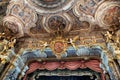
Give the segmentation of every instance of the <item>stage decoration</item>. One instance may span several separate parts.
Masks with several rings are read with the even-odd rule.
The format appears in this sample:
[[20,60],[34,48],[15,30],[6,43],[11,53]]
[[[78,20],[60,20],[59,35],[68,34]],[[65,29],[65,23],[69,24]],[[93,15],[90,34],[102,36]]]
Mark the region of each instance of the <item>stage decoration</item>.
[[[108,78],[106,76],[106,80],[114,80],[119,80],[120,74],[119,68],[120,62],[120,5],[120,0],[8,0],[0,0],[0,57],[0,80],[22,80],[23,76],[29,74],[33,72],[37,69],[44,70],[49,70],[51,71],[57,69],[70,69],[68,70],[84,69],[88,68],[93,70],[101,74],[102,80],[105,80],[106,73],[109,75]],[[7,8],[6,13],[4,11],[4,4]],[[2,1],[9,2],[8,5]],[[33,62],[37,60],[39,62]]]
[[59,34],[55,35],[59,37],[57,37],[52,39],[48,42],[42,41],[38,41],[37,45],[36,46],[34,45],[33,44],[31,40],[28,45],[28,49],[39,49],[39,47],[41,51],[44,52],[46,48],[51,48],[52,51],[55,56],[60,59],[62,55],[63,53],[64,55],[67,49],[70,45],[73,46],[73,47],[76,51],[77,47],[75,43],[78,38],[79,40],[79,36],[77,36],[72,39],[73,38],[67,39],[69,38],[64,38],[61,36],[59,36],[57,35]]
[[119,30],[120,27],[120,26],[119,26],[115,24],[111,26],[110,25],[110,30],[108,31],[105,32],[107,33],[103,33],[104,36],[107,43],[114,43],[119,51],[120,47],[120,28]]
[[55,40],[50,43],[50,46],[53,52],[57,57],[58,58],[60,58],[61,54],[65,53],[67,46],[67,42],[66,44],[65,40],[60,37],[57,37]]
[[[70,70],[66,69],[62,70],[58,69],[60,70],[56,69],[58,70],[50,71],[39,70],[33,71],[37,74],[34,74],[33,76],[30,76],[29,73],[27,77],[31,77],[30,79],[37,79],[35,78],[39,79],[41,78],[42,75],[49,76],[57,76],[58,78],[56,79],[59,79],[59,77],[72,77],[68,79],[71,79],[73,77],[71,76],[76,76],[76,75],[81,77],[81,79],[83,75],[84,77],[89,76],[91,77],[91,80],[95,75],[96,77],[96,79],[100,79],[101,76],[100,76],[98,72],[95,72],[89,69],[85,70],[80,69],[74,70]],[[33,77],[34,76],[35,76],[37,77]],[[88,71],[87,72],[87,70],[88,70]],[[47,78],[47,77],[46,76],[46,78]],[[79,78],[78,77],[78,79],[79,79]],[[73,78],[73,80],[74,80],[74,79]],[[39,77],[40,77],[40,78],[39,78]]]
[[3,68],[4,70],[5,65],[10,62],[11,59],[14,54],[13,50],[14,48],[14,46],[16,42],[16,38],[8,36],[7,37],[5,33],[0,33],[0,69],[1,67],[0,72],[1,72]]
[[96,60],[91,60],[87,61],[81,60],[82,61],[77,61],[63,62],[65,61],[59,62],[41,62],[43,63],[38,62],[34,62],[29,65],[29,67],[28,71],[27,71],[25,76],[23,80],[25,80],[27,77],[27,75],[33,72],[38,69],[42,70],[46,69],[52,71],[56,69],[62,69],[60,70],[64,69],[75,70],[79,68],[82,69],[88,68],[94,70],[92,71],[99,72],[101,75],[101,79],[104,80],[105,80],[105,77],[103,71],[100,67],[99,64],[100,66],[100,61]]
[[15,45],[16,41],[15,37],[5,36],[5,33],[0,33],[0,45],[1,49],[0,50],[2,52],[0,52],[2,55],[4,51],[7,51],[7,49],[14,48],[14,43]]

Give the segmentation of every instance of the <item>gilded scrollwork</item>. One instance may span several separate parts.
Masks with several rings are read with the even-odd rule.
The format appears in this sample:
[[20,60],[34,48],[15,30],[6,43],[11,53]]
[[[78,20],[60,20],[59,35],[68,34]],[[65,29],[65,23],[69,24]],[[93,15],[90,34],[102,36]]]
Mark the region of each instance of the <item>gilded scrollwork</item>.
[[71,38],[68,39],[68,45],[70,43],[74,48],[76,51],[77,47],[75,44],[77,40],[80,40],[80,36],[78,35],[79,36],[75,36],[73,39]]
[[112,38],[112,34],[109,33],[111,32],[107,31],[106,34],[103,33],[106,39],[106,42],[110,42],[110,41]]
[[116,37],[115,42],[119,44],[120,42],[120,30],[119,30],[115,33]]
[[57,58],[61,58],[61,54],[64,54],[65,50],[66,52],[67,44],[64,39],[61,38],[63,37],[57,37],[55,40],[51,41],[50,46],[53,52]]
[[34,44],[34,42],[33,41],[29,41],[28,44],[28,49],[33,49],[31,50],[37,49],[41,49],[39,50],[44,51],[44,49],[48,46],[49,46],[48,42],[42,41],[41,40],[37,41],[37,43],[39,45]]
[[120,32],[119,28],[120,26],[118,25],[114,25],[110,26],[110,27],[108,31],[107,30],[105,34],[103,33],[106,39],[105,39],[107,43],[113,43],[117,44],[116,47],[118,45],[119,47],[120,43]]
[[[119,28],[120,19],[119,15],[120,9],[120,5],[119,7],[120,2],[113,0],[60,0],[11,0],[8,5],[6,15],[3,20],[3,26],[7,27],[8,31],[10,31],[10,36],[6,36],[7,31],[2,31],[6,33],[0,33],[0,58],[1,64],[4,64],[9,61],[10,62],[8,74],[9,79],[13,79],[17,78],[18,75],[21,71],[22,78],[24,75],[26,70],[22,72],[22,69],[24,69],[26,64],[25,63],[32,59],[38,60],[42,61],[41,57],[42,58],[48,59],[52,57],[53,59],[56,56],[57,59],[64,58],[68,58],[77,57],[81,59],[81,57],[87,61],[94,58],[95,59],[99,59],[103,65],[103,73],[109,72],[109,74],[111,74],[109,66],[112,68],[115,73],[117,71],[114,69],[114,65],[113,63],[115,58],[116,59],[120,60],[120,26]],[[11,55],[9,50],[13,50],[15,49],[17,54],[12,55],[12,58],[8,57],[11,56]],[[106,45],[107,43],[114,44],[110,47],[115,47],[113,48],[106,49]],[[101,36],[102,31],[105,39],[104,41],[102,34]],[[18,51],[22,49],[22,52]]]
[[53,54],[58,58],[60,59],[62,56],[63,55],[65,55],[68,48],[71,47],[74,49],[72,50],[77,50],[79,46],[79,44],[83,45],[88,47],[92,45],[99,45],[99,44],[96,44],[96,38],[94,37],[96,36],[92,36],[91,38],[92,42],[90,43],[86,43],[83,37],[83,40],[81,36],[80,38],[79,34],[78,36],[76,36],[72,38],[73,37],[69,38],[65,38],[61,36],[55,37],[53,39],[49,39],[49,41],[37,40],[38,41],[33,40],[29,40],[27,44],[28,44],[25,48],[25,49],[29,49],[34,50],[38,49],[42,52],[44,53],[46,49],[48,49],[49,48],[52,53]]
[[6,34],[4,33],[0,33],[1,34],[0,37],[1,37],[0,40],[1,38],[0,43],[0,55],[1,63],[7,63],[5,62],[9,61],[9,50],[13,48],[14,48],[14,44],[16,43],[16,39],[14,38],[12,38],[8,40],[8,38],[7,37],[9,36],[3,36]]

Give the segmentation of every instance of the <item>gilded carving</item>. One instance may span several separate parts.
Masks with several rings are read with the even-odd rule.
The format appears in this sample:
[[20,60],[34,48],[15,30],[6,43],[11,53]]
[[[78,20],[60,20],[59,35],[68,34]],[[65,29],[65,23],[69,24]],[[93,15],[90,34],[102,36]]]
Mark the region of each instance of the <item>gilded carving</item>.
[[115,35],[116,37],[115,42],[119,44],[120,44],[120,30],[116,31]]
[[61,58],[61,54],[65,53],[67,46],[67,44],[64,39],[61,38],[63,37],[57,37],[55,40],[51,41],[50,46],[53,52],[56,56],[57,58]]
[[3,68],[5,64],[9,62],[11,57],[13,56],[12,51],[11,51],[14,47],[15,42],[16,44],[16,39],[14,38],[7,38],[10,36],[6,36],[5,33],[0,33],[0,68]]
[[[7,38],[10,36],[5,36],[5,33],[0,33],[0,53],[3,54],[4,54],[4,52],[11,48],[14,48],[14,44],[16,43],[16,39],[14,37],[10,38]],[[7,40],[8,39],[10,40]]]
[[109,31],[108,30],[104,36],[106,37],[106,42],[110,42],[110,41],[112,38],[112,33],[111,35]]
[[[94,58],[100,60],[103,65],[101,68],[103,69],[104,73],[109,72],[111,77],[112,73],[108,71],[112,70],[116,71],[114,67],[116,68],[113,63],[115,58],[119,60],[120,58],[120,31],[119,27],[120,19],[119,12],[120,14],[120,5],[119,7],[120,2],[113,0],[59,0],[11,0],[7,9],[6,15],[3,20],[3,24],[10,32],[10,36],[6,36],[7,31],[3,31],[6,33],[0,33],[0,58],[1,64],[5,64],[6,62],[10,61],[9,56],[11,56],[9,50],[15,48],[16,52],[18,52],[16,56],[16,53],[12,58],[9,66],[10,68],[8,72],[9,76],[6,77],[11,77],[8,79],[16,78],[21,71],[19,70],[25,69],[24,64],[28,61],[34,58],[36,59],[37,61],[39,57],[42,62],[41,58],[48,59],[49,61],[49,57],[54,57],[54,54],[58,59],[62,58],[66,59],[67,58],[71,58],[72,53],[72,57],[76,56],[81,59],[85,59],[87,61]],[[105,45],[108,43],[113,44],[114,49],[110,47],[108,51],[107,50]],[[25,71],[23,70],[22,76],[24,76]],[[104,39],[102,35],[100,34],[103,33],[104,37]],[[22,52],[18,51],[22,49]],[[109,65],[111,68],[113,69],[109,69]],[[105,37],[105,42],[104,40]],[[47,63],[42,63],[45,64]]]
[[28,42],[28,44],[27,48],[34,50],[35,49],[41,49],[39,50],[44,51],[45,48],[49,46],[49,44],[47,42],[39,40],[35,42],[38,44],[34,44],[34,40],[33,42],[32,40]]
[[0,33],[0,39],[6,34],[4,33]]
[[6,40],[2,40],[4,41],[1,41],[0,45],[1,49],[0,54],[4,54],[4,53],[8,48],[7,43],[8,45],[8,41]]
[[75,44],[75,42],[78,40],[80,40],[81,42],[79,34],[77,37],[76,35],[73,39],[71,38],[68,39],[68,43],[69,43],[73,46],[76,51],[77,47]]
[[8,44],[9,48],[14,48],[14,44],[16,43],[16,38],[15,40],[14,38],[10,40]]
[[119,30],[116,32],[112,33],[111,34],[108,30],[105,35],[106,39],[106,42],[114,43],[119,44],[120,42],[120,31]]

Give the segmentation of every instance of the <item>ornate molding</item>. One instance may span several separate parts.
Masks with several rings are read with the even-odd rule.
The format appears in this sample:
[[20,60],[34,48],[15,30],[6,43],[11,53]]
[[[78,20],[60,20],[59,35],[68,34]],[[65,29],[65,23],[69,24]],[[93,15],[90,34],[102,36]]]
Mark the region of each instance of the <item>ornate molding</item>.
[[85,0],[82,0],[78,1],[73,9],[74,14],[78,17],[79,17],[79,20],[82,21],[87,21],[91,23],[95,23],[95,21],[94,16],[96,11],[100,4],[104,2],[104,0],[89,0],[83,1]]
[[[107,13],[109,18],[111,18],[108,20],[115,18],[118,18],[114,16],[117,16],[117,14],[116,15],[115,12],[117,13],[117,11],[120,9],[119,6],[120,8],[120,2],[118,1],[106,1],[100,5],[95,14],[95,19],[98,24],[102,27],[106,27],[111,26],[111,23],[105,23],[105,17],[107,17]],[[115,7],[118,7],[118,10],[116,10],[115,11]],[[118,15],[119,13],[118,11]],[[111,10],[111,11],[110,12],[110,10]],[[120,16],[118,16],[118,17],[119,17]],[[113,17],[114,18],[112,18],[112,17]],[[118,19],[118,21],[119,21],[119,20]]]
[[15,1],[11,0],[9,6],[8,4],[6,15],[4,19],[3,20],[3,24],[9,23],[7,25],[7,27],[13,31],[14,33],[18,32],[19,34],[19,36],[17,34],[17,37],[20,37],[24,36],[24,33],[30,34],[28,33],[31,27],[35,27],[36,25],[37,20],[37,16],[36,12],[27,5],[24,1],[25,0],[19,0]]
[[39,0],[41,1],[37,0],[36,1],[32,0],[25,0],[26,4],[27,4],[38,13],[43,14],[43,15],[46,14],[56,13],[60,12],[69,11],[67,10],[72,9],[70,8],[74,5],[75,1],[73,0],[54,0],[56,1],[52,0],[51,1],[43,0]]
[[67,48],[67,44],[64,39],[63,39],[59,37],[55,39],[56,40],[51,41],[50,46],[53,52],[56,56],[57,58],[61,58],[61,54],[64,54]]
[[[8,26],[6,27],[12,31],[12,33],[17,34],[14,36],[18,38],[24,36],[24,30],[23,32],[24,25],[19,18],[17,18],[14,16],[5,16],[3,20],[3,25],[6,26]],[[6,33],[7,33],[7,32],[6,31]]]
[[63,15],[60,14],[48,15],[42,18],[42,26],[44,26],[44,29],[49,33],[57,34],[55,33],[61,31],[64,32],[61,34],[68,33],[70,31],[73,25],[74,20],[72,18],[68,13],[63,13]]

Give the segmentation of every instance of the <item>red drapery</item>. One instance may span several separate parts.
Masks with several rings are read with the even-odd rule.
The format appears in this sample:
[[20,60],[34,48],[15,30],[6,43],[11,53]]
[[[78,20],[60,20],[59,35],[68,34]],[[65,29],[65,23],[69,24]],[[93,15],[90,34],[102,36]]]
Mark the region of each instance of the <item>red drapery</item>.
[[43,63],[38,62],[34,62],[29,65],[29,69],[27,71],[23,80],[26,80],[27,74],[29,74],[33,72],[38,69],[42,70],[47,69],[48,70],[52,70],[50,71],[57,69],[64,69],[75,70],[79,68],[84,69],[84,68],[88,68],[97,72],[101,73],[102,80],[105,80],[104,73],[103,75],[103,70],[101,69],[99,65],[100,65],[100,61],[96,60],[91,60],[87,61],[81,60],[82,61],[77,61],[63,62],[41,62]]

